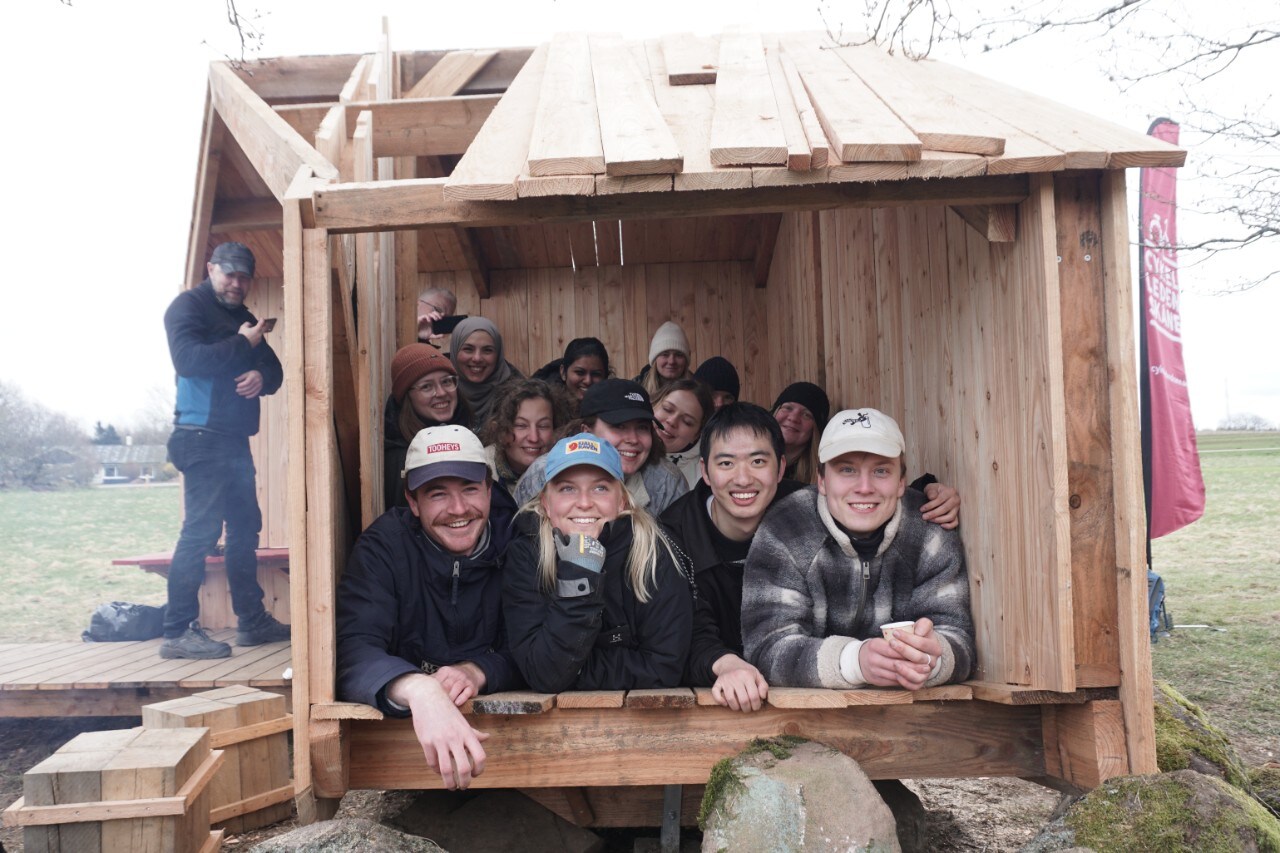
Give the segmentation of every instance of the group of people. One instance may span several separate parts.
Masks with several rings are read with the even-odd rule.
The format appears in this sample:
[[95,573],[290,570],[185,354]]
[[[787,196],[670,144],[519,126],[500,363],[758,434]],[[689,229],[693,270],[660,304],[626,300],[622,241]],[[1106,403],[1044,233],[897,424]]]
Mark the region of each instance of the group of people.
[[[665,323],[655,332],[646,367],[634,380],[613,377],[606,346],[594,337],[573,340],[562,357],[527,378],[505,359],[501,334],[489,320],[465,317],[450,330],[447,355],[435,327],[457,308],[448,291],[427,291],[419,302],[419,341],[395,353],[384,419],[387,511],[359,535],[339,584],[336,603],[338,697],[411,718],[427,761],[450,788],[463,788],[484,768],[486,735],[472,727],[459,708],[476,695],[527,686],[540,692],[710,686],[716,702],[740,712],[758,710],[774,686],[917,688],[966,679],[976,652],[955,491],[926,475],[908,486],[904,436],[892,418],[870,407],[831,413],[827,394],[814,383],[794,382],[767,409],[739,400],[738,372],[723,357],[708,358],[692,373],[689,342],[677,323]],[[230,655],[230,646],[210,638],[196,620],[204,560],[226,526],[226,561],[241,646],[288,639],[288,629],[265,612],[254,556],[260,525],[248,439],[258,428],[258,398],[279,388],[283,371],[266,338],[273,321],[255,318],[243,304],[253,283],[254,255],[240,243],[215,248],[205,282],[177,297],[164,318],[179,384],[171,457],[184,476],[185,519],[170,574],[163,657],[208,658]]]
[[[612,376],[606,346],[595,338],[574,339],[560,358],[527,379],[505,360],[497,328],[473,317],[454,327],[446,354],[433,346],[431,319],[421,323],[424,339],[396,353],[388,411],[386,482],[398,501],[359,537],[339,585],[337,600],[337,695],[412,720],[428,763],[450,787],[464,787],[485,767],[484,738],[459,710],[472,696],[526,686],[539,692],[709,686],[717,702],[736,711],[759,710],[773,685],[842,688],[872,685],[913,689],[966,679],[976,655],[964,556],[957,532],[959,495],[926,475],[907,487],[904,437],[892,418],[870,407],[831,413],[827,394],[811,382],[792,383],[768,409],[737,399],[741,387],[733,365],[717,356],[692,371],[688,340],[675,322],[656,330],[645,369],[633,381]],[[507,378],[488,388],[492,374],[472,367],[478,361]],[[469,394],[482,388],[487,417]]]

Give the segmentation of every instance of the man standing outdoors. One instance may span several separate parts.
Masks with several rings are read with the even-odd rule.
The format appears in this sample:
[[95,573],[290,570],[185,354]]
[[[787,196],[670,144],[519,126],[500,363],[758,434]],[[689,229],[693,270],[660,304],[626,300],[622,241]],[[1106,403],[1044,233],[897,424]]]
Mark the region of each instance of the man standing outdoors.
[[255,489],[255,470],[248,439],[259,430],[259,397],[277,392],[283,380],[281,363],[264,337],[274,320],[257,320],[244,305],[253,285],[256,258],[244,244],[229,242],[216,247],[207,266],[208,278],[175,298],[163,317],[176,377],[175,429],[168,443],[170,459],[183,476],[184,520],[168,576],[168,599],[160,657],[200,659],[229,657],[232,647],[209,637],[199,624],[199,589],[204,580],[206,555],[212,552],[225,526],[226,571],[238,624],[236,645],[247,646],[289,640],[291,631],[266,612],[257,578],[256,552],[262,520]]
[[[819,447],[819,482],[779,501],[760,526],[747,559],[743,581],[742,628],[746,656],[773,685],[847,689],[870,685],[915,689],[969,678],[975,658],[975,642],[963,548],[958,533],[924,521],[920,513],[922,494],[906,489],[905,442],[896,421],[879,411],[867,408],[839,412],[824,430]],[[881,626],[891,622],[913,623],[893,629],[888,638],[881,637]]]
[[408,506],[389,509],[360,535],[348,560],[337,592],[337,698],[367,704],[395,717],[410,716],[428,764],[450,789],[466,788],[485,766],[484,733],[474,730],[458,708],[475,695],[512,689],[521,682],[507,643],[502,617],[502,572],[500,558],[510,538],[516,506],[503,488],[493,488],[484,449],[478,438],[463,426],[445,425],[421,429],[409,446],[404,470]]

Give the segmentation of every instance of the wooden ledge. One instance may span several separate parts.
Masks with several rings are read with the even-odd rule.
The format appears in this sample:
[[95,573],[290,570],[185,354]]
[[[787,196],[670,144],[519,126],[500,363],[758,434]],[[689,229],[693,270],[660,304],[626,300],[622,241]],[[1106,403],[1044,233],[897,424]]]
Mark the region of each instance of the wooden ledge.
[[971,688],[974,699],[1006,705],[1048,705],[1081,704],[1097,700],[1109,700],[1118,698],[1118,687],[1094,687],[1082,688],[1073,692],[1061,692],[1031,689],[1024,686],[984,681],[970,681],[963,685]]

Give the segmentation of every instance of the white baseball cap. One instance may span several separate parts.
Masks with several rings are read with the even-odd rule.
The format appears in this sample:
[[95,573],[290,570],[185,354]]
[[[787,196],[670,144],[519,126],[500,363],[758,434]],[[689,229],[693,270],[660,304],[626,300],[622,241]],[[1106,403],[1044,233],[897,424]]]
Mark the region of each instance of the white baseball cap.
[[413,439],[407,452],[404,473],[408,490],[412,492],[431,480],[444,477],[455,477],[474,482],[483,482],[489,474],[483,446],[476,435],[464,427],[456,425],[442,425],[421,429]]
[[857,452],[866,452],[889,458],[897,458],[905,453],[905,442],[901,431],[894,419],[875,409],[869,408],[842,410],[834,416],[823,431],[819,447],[819,461],[823,463],[848,453]]

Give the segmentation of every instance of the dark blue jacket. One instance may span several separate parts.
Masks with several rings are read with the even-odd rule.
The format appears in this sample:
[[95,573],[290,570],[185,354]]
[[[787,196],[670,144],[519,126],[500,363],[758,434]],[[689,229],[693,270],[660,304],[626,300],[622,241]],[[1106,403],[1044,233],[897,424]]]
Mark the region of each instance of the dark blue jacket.
[[472,661],[486,674],[485,693],[505,691],[521,685],[507,645],[501,604],[502,576],[499,557],[510,539],[515,504],[502,489],[492,488],[489,543],[478,555],[460,558],[447,553],[425,534],[418,520],[408,508],[391,508],[359,536],[339,584],[336,603],[338,699],[371,705],[394,717],[407,715],[387,703],[384,690],[392,680],[407,673]]
[[240,397],[235,390],[235,377],[255,368],[263,375],[263,386],[260,396],[270,395],[279,389],[283,380],[281,363],[265,339],[255,347],[238,331],[243,323],[257,321],[246,307],[228,308],[218,302],[207,278],[194,288],[184,291],[175,298],[165,313],[164,320],[172,360],[177,376],[175,425],[201,427],[216,432],[239,436],[252,436],[259,430],[259,400]]

